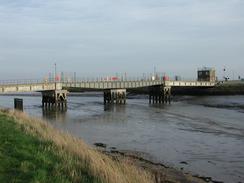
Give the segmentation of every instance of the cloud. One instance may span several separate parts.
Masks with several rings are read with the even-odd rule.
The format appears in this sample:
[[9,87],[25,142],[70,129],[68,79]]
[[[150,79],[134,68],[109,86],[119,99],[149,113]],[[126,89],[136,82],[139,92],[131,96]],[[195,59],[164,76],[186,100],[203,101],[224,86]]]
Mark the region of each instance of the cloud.
[[[144,0],[119,0],[115,1],[109,0],[44,0],[40,1],[32,0],[0,0],[0,62],[9,62],[4,69],[0,68],[0,73],[7,69],[18,70],[19,66],[13,67],[13,63],[22,62],[38,72],[39,69],[51,64],[54,57],[59,63],[61,69],[75,70],[80,67],[80,74],[88,71],[92,73],[105,72],[122,72],[126,71],[134,73],[151,71],[156,64],[162,71],[166,69],[172,72],[180,72],[188,75],[188,71],[184,72],[185,66],[192,70],[192,76],[196,67],[204,64],[213,65],[220,68],[223,64],[239,68],[239,72],[243,71],[243,64],[244,26],[244,3],[240,0]],[[229,64],[230,58],[235,59]],[[38,68],[33,62],[38,62]],[[67,64],[67,62],[75,64]]]

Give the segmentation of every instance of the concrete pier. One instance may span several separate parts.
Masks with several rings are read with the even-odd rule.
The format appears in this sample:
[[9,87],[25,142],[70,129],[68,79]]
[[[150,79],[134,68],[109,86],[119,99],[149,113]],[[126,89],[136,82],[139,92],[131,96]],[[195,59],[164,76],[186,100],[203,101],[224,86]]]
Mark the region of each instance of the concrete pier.
[[67,107],[67,95],[68,91],[66,90],[51,90],[49,91],[43,91],[42,94],[42,107],[46,109],[54,109],[52,108],[59,109],[66,109]]
[[104,90],[104,104],[125,104],[126,102],[126,89],[107,89],[109,90]]
[[158,86],[153,86],[149,88],[149,101],[150,105],[152,102],[153,104],[156,103],[171,103],[171,87],[167,87],[160,85]]

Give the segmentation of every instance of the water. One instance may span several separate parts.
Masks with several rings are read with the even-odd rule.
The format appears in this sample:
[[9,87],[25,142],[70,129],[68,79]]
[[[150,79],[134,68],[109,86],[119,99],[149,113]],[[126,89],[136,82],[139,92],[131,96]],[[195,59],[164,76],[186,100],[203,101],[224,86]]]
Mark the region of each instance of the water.
[[[56,127],[69,132],[76,136],[80,137],[90,144],[97,142],[107,143],[109,147],[115,147],[121,150],[129,150],[143,152],[145,158],[171,166],[179,169],[184,167],[184,171],[203,176],[211,177],[215,180],[222,181],[229,183],[243,182],[244,176],[244,96],[225,96],[203,97],[180,97],[170,105],[158,106],[160,105],[149,105],[145,96],[139,96],[127,100],[127,105],[104,108],[102,95],[96,95],[92,96],[84,94],[81,96],[69,96],[68,100],[68,110],[65,112],[46,112],[41,110],[41,96],[21,96],[24,100],[25,111],[32,115],[45,118]],[[13,99],[17,96],[0,96],[0,107],[13,107]],[[187,164],[181,164],[182,161],[187,162]]]

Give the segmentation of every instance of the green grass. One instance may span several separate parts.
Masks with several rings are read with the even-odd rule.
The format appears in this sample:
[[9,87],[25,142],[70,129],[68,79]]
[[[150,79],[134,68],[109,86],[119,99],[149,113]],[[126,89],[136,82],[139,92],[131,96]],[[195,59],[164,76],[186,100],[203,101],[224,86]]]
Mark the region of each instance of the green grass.
[[[3,114],[0,114],[0,183],[14,182],[18,183],[25,182],[48,182],[52,183],[81,182],[97,182],[97,179],[94,178],[87,173],[86,170],[75,163],[76,161],[75,157],[67,157],[65,158],[55,153],[54,154],[55,150],[52,142],[41,140],[34,136],[24,133],[24,128],[20,125],[16,123],[13,119]],[[74,177],[73,174],[77,174]]]
[[88,183],[93,182],[97,183],[101,182],[114,183],[153,183],[155,179],[153,174],[141,168],[134,166],[134,164],[126,159],[116,160],[92,148],[86,144],[80,139],[69,134],[56,129],[46,122],[29,116],[24,113],[12,110],[0,110],[0,183],[4,182],[70,182],[74,183],[79,182],[84,182]]

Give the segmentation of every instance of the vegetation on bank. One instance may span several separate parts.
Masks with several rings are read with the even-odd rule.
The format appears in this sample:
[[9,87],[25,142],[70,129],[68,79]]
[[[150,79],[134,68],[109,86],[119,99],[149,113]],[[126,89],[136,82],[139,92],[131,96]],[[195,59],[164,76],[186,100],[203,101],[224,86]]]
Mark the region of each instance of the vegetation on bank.
[[0,182],[89,182],[128,183],[126,182],[134,183],[141,182],[139,183],[154,182],[151,174],[143,170],[136,168],[131,162],[123,161],[116,161],[105,155],[91,148],[81,140],[58,130],[40,120],[32,118],[23,113],[14,111],[8,111],[0,110]]

